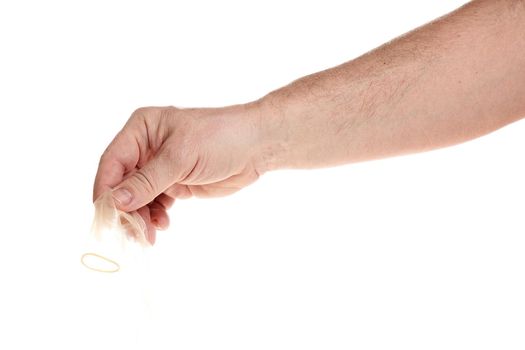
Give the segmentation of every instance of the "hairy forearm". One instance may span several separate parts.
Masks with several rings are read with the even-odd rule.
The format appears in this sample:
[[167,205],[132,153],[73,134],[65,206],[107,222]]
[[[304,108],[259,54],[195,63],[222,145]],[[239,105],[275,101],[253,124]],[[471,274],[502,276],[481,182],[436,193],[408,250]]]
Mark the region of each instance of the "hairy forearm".
[[257,164],[260,171],[281,168],[303,168],[329,166],[427,150],[459,143],[485,134],[525,116],[525,0],[483,0],[472,2],[452,13],[403,36],[343,65],[305,77],[269,94],[259,101],[263,111],[260,122],[263,131],[261,156]]

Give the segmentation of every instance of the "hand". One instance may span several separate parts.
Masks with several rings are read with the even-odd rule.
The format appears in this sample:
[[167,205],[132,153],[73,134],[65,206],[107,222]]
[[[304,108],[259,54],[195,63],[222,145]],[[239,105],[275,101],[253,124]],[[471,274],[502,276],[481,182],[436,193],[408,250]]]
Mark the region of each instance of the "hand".
[[98,198],[103,192],[111,190],[118,208],[126,212],[137,211],[145,221],[147,229],[146,235],[150,243],[154,243],[157,229],[166,229],[169,224],[168,210],[176,198],[224,196],[235,192],[257,180],[261,170],[257,169],[260,142],[259,113],[258,103],[221,108],[197,109],[180,109],[173,107],[153,107],[141,108],[134,112],[124,127],[117,135],[102,155],[95,181],[93,199]]

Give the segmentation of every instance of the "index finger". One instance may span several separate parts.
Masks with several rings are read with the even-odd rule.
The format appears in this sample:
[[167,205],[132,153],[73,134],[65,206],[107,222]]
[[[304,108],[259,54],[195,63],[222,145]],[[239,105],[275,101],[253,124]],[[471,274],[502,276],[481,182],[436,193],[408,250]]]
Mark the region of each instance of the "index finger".
[[123,129],[114,139],[103,154],[100,160],[96,176],[93,191],[93,202],[103,193],[110,190],[123,181],[126,174],[135,168],[139,159],[139,152],[136,140]]

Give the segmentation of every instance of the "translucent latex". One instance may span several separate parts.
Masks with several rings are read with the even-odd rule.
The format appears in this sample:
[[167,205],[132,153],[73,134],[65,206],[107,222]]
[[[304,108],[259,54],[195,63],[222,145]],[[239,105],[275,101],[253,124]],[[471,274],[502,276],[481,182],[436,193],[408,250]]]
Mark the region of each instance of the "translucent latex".
[[119,271],[128,264],[129,265],[135,257],[142,252],[143,248],[150,246],[145,234],[146,227],[144,222],[138,213],[127,213],[117,209],[113,197],[109,191],[101,195],[94,203],[95,209],[95,213],[89,238],[81,258],[82,264],[88,268],[95,271],[109,273]]

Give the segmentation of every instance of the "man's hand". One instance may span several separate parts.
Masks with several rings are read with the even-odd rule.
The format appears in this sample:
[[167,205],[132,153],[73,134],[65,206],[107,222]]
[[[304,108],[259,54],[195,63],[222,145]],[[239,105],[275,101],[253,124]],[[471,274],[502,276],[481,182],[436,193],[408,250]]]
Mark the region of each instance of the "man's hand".
[[176,198],[186,198],[191,196],[208,197],[228,195],[254,182],[259,176],[257,165],[260,144],[258,103],[252,103],[247,105],[213,109],[178,109],[173,107],[157,108],[141,108],[134,112],[129,120],[108,147],[101,158],[95,181],[93,201],[107,190],[111,189],[118,208],[127,212],[138,211],[146,223],[148,240],[153,244],[155,237],[156,229],[167,229],[169,222],[167,211]]

